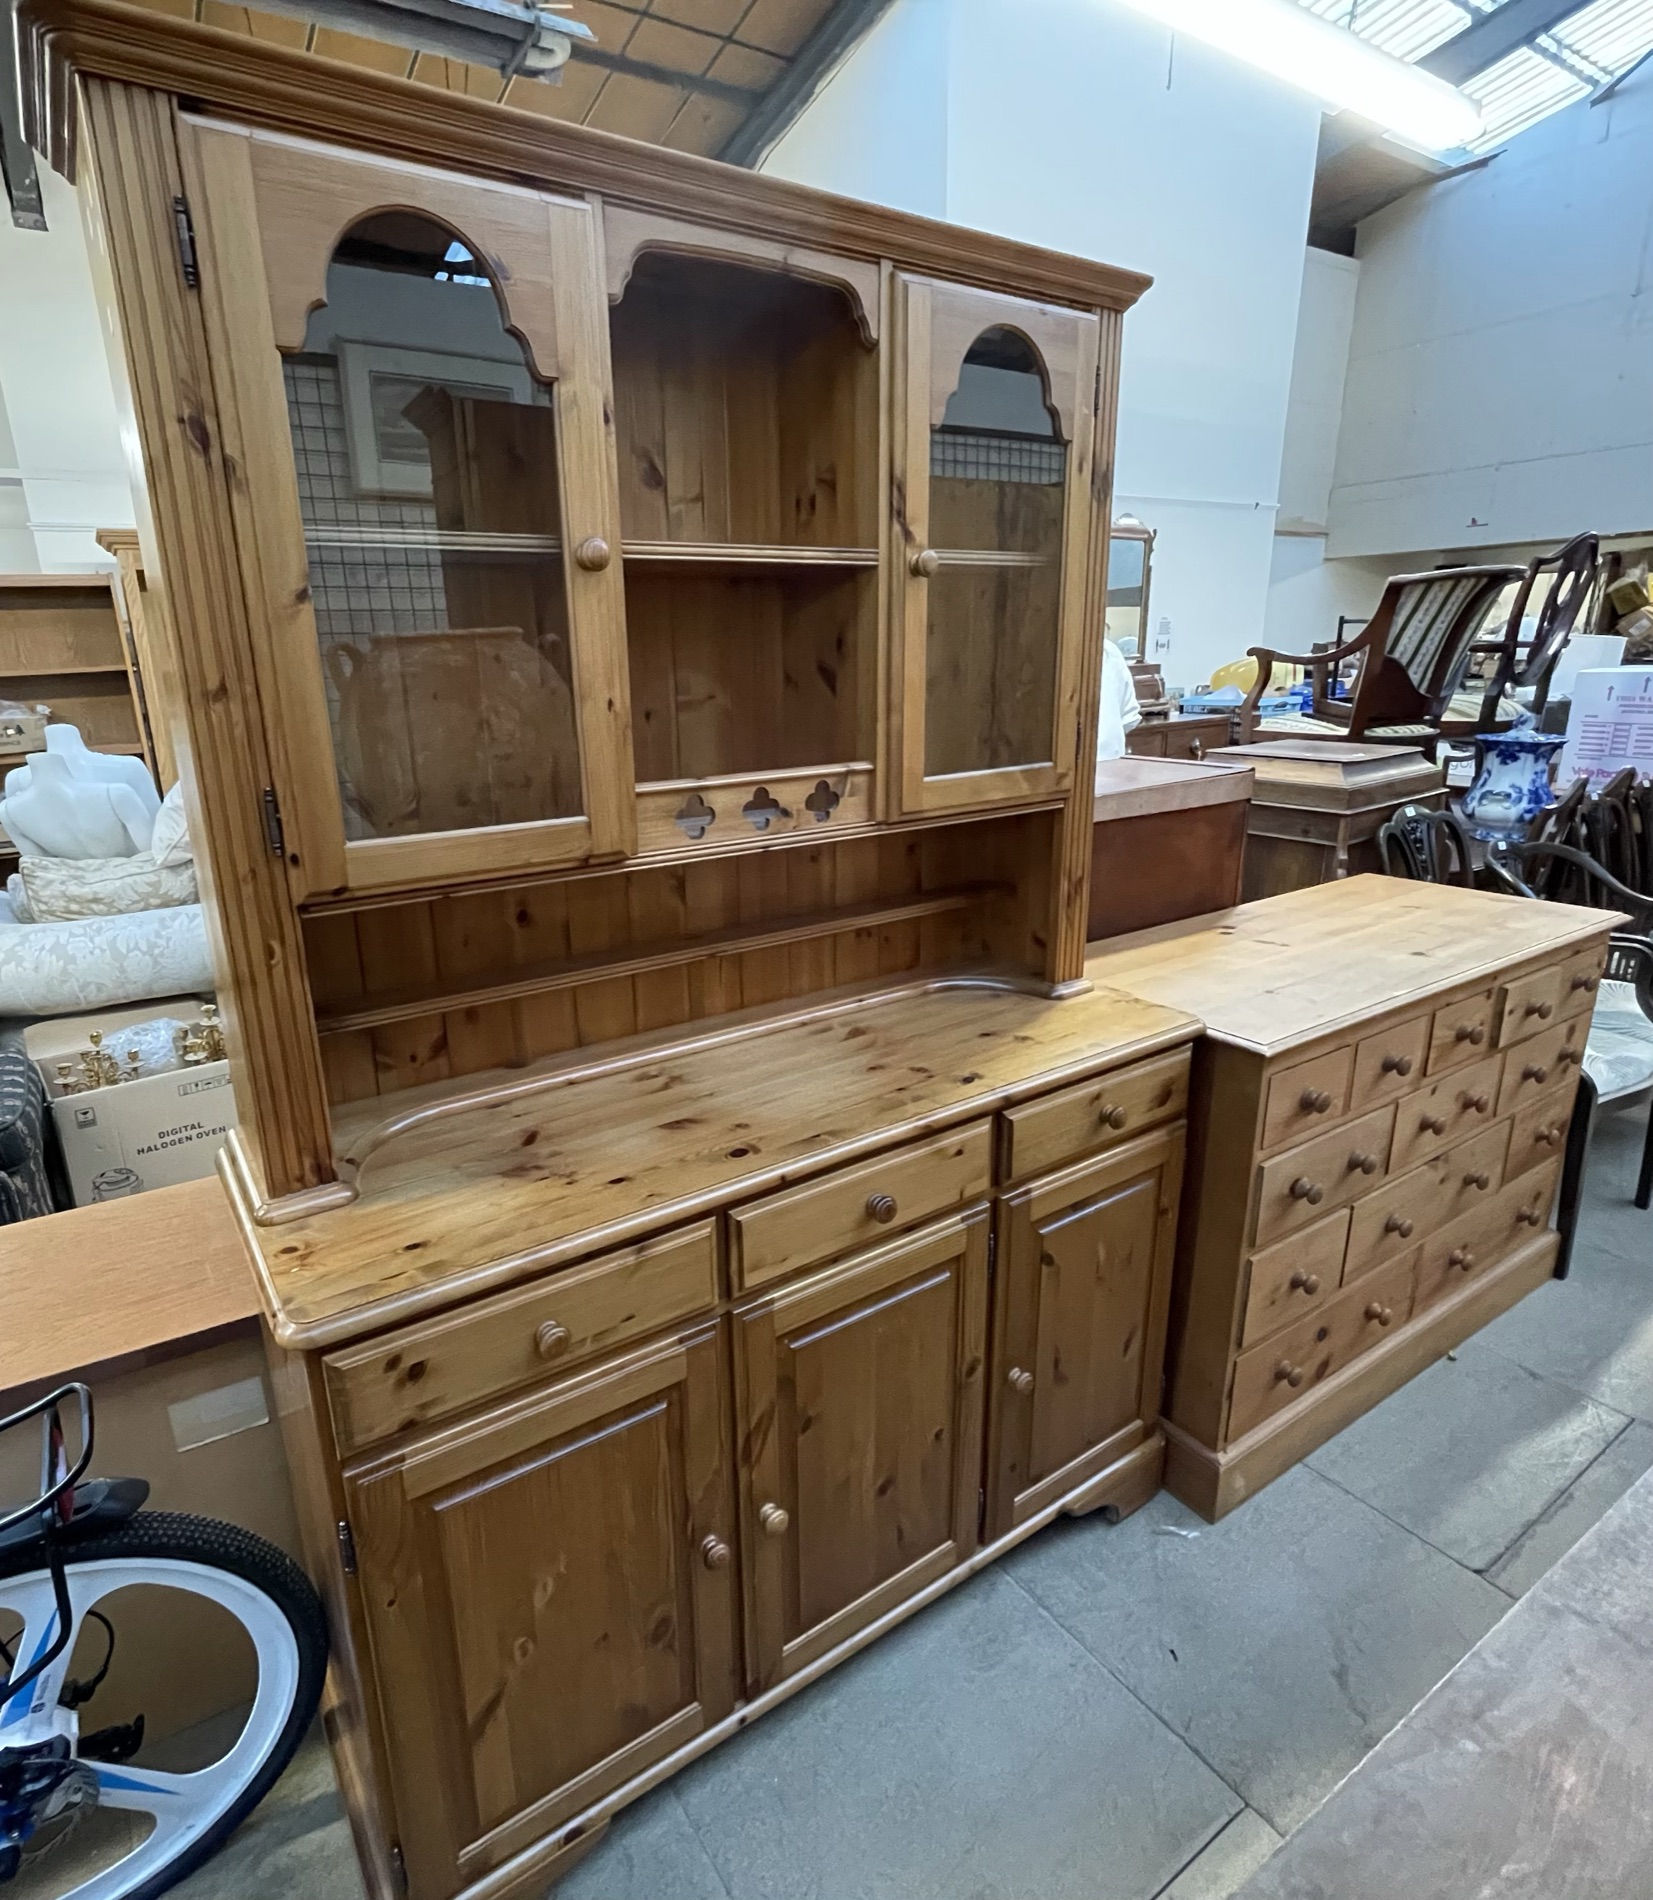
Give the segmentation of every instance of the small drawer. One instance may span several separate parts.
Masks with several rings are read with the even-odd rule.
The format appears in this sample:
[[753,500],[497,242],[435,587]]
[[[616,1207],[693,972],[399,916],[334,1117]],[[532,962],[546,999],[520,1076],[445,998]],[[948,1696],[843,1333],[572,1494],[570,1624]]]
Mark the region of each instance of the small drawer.
[[1504,1058],[1495,1055],[1469,1068],[1456,1070],[1432,1086],[1404,1098],[1398,1106],[1390,1172],[1397,1173],[1448,1146],[1490,1122],[1495,1114]]
[[708,1222],[571,1267],[517,1289],[324,1356],[324,1374],[336,1440],[343,1453],[543,1378],[592,1353],[610,1349],[716,1306],[718,1295],[714,1223]]
[[736,1291],[750,1291],[799,1268],[820,1263],[885,1238],[907,1226],[984,1197],[991,1188],[991,1124],[981,1121],[737,1208],[730,1213],[731,1269]]
[[1589,1027],[1589,1018],[1576,1015],[1513,1047],[1506,1053],[1496,1112],[1502,1117],[1511,1113],[1570,1078],[1575,1081],[1582,1060]]
[[1439,1158],[1443,1166],[1444,1179],[1440,1218],[1455,1219],[1490,1201],[1504,1183],[1510,1128],[1508,1122],[1498,1122],[1478,1135],[1444,1152]]
[[1432,1016],[1426,1071],[1429,1075],[1476,1060],[1491,1049],[1496,1010],[1494,993],[1490,990],[1441,1007]]
[[1510,1137],[1505,1169],[1506,1180],[1512,1180],[1547,1161],[1564,1155],[1576,1097],[1576,1080],[1571,1080],[1561,1088],[1552,1090],[1524,1104],[1510,1123]]
[[1448,1193],[1449,1174],[1446,1157],[1438,1155],[1390,1181],[1358,1202],[1353,1208],[1343,1276],[1346,1284],[1415,1251],[1423,1238],[1438,1224]]
[[1267,1153],[1282,1144],[1304,1138],[1341,1118],[1348,1110],[1353,1051],[1344,1047],[1277,1071],[1267,1082],[1261,1139],[1262,1150]]
[[1018,1179],[1127,1141],[1152,1128],[1186,1114],[1191,1053],[1185,1048],[1012,1108],[1002,1114],[1005,1179]]
[[1394,1107],[1381,1109],[1261,1164],[1255,1238],[1260,1247],[1309,1224],[1326,1211],[1348,1203],[1369,1190],[1387,1168],[1395,1114]]
[[1339,1293],[1322,1311],[1241,1354],[1235,1362],[1227,1440],[1229,1445],[1275,1414],[1309,1394],[1334,1373],[1404,1326],[1411,1312],[1416,1250]]
[[1316,1223],[1285,1242],[1254,1255],[1249,1262],[1248,1287],[1240,1344],[1243,1348],[1318,1309],[1330,1299],[1340,1285],[1350,1216],[1346,1209]]
[[1503,1048],[1537,1034],[1558,1017],[1563,990],[1563,973],[1560,966],[1552,966],[1517,979],[1503,988],[1497,1046]]
[[1442,1300],[1466,1282],[1498,1264],[1527,1239],[1546,1228],[1562,1165],[1555,1159],[1525,1172],[1503,1188],[1486,1206],[1477,1208],[1440,1228],[1425,1244],[1419,1258],[1416,1304],[1419,1311]]
[[1561,985],[1557,1016],[1563,1018],[1592,1011],[1599,991],[1606,960],[1606,946],[1599,946],[1567,960],[1561,967]]
[[1429,1017],[1418,1017],[1361,1040],[1355,1047],[1349,1105],[1355,1113],[1401,1095],[1416,1087],[1423,1076],[1430,1042],[1431,1023]]

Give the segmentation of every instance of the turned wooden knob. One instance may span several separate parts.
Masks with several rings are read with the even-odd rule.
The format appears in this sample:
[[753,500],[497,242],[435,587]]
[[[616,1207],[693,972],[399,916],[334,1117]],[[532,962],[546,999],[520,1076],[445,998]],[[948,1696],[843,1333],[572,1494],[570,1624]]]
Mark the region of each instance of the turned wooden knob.
[[1548,1002],[1538,1002],[1525,1005],[1524,1016],[1536,1016],[1541,1020],[1548,1020],[1553,1013],[1553,1005]]
[[536,1350],[542,1358],[553,1358],[565,1351],[571,1342],[572,1336],[568,1327],[554,1321],[546,1321],[539,1326],[535,1335]]
[[603,537],[594,535],[582,540],[575,549],[575,561],[585,571],[598,572],[607,568],[611,559],[611,550],[609,544]]
[[1454,1031],[1454,1040],[1458,1043],[1467,1043],[1473,1046],[1480,1046],[1486,1040],[1486,1030],[1483,1025],[1466,1023],[1457,1025]]
[[1033,1373],[1018,1367],[1011,1369],[1008,1375],[1008,1383],[1016,1392],[1024,1396],[1031,1394],[1035,1383]]
[[1523,1066],[1522,1075],[1522,1081],[1530,1080],[1542,1084],[1547,1081],[1549,1072],[1546,1065],[1529,1063]]
[[1332,1107],[1333,1097],[1323,1090],[1306,1089],[1300,1097],[1300,1107],[1305,1112],[1316,1114],[1324,1114]]
[[1302,1201],[1312,1206],[1318,1206],[1324,1197],[1324,1191],[1322,1187],[1304,1177],[1299,1177],[1290,1184],[1289,1192],[1292,1199]]
[[1384,1232],[1396,1234],[1404,1240],[1410,1238],[1414,1230],[1413,1222],[1403,1216],[1392,1214],[1386,1219]]
[[761,1506],[758,1515],[760,1527],[767,1536],[778,1537],[784,1535],[790,1524],[789,1512],[770,1501]]
[[1544,1145],[1554,1145],[1560,1142],[1565,1131],[1561,1124],[1553,1124],[1549,1127],[1536,1130],[1533,1138],[1535,1142]]
[[1128,1112],[1122,1105],[1103,1105],[1099,1111],[1099,1120],[1102,1125],[1116,1131],[1124,1128],[1128,1120]]
[[1556,1059],[1558,1067],[1564,1068],[1573,1063],[1582,1063],[1583,1057],[1583,1050],[1568,1048],[1560,1051]]
[[910,572],[916,577],[928,579],[936,574],[941,564],[939,555],[934,549],[926,549],[912,554],[909,561]]
[[1375,1174],[1378,1170],[1380,1165],[1379,1157],[1368,1152],[1355,1151],[1350,1154],[1348,1164],[1349,1171],[1357,1171],[1368,1176]]
[[1447,1120],[1443,1117],[1426,1114],[1420,1118],[1420,1129],[1431,1134],[1438,1135],[1444,1133],[1447,1127]]
[[1414,1066],[1413,1060],[1410,1056],[1389,1054],[1383,1057],[1381,1067],[1383,1073],[1391,1073],[1403,1078],[1409,1076]]
[[1275,1377],[1278,1382],[1283,1382],[1294,1390],[1300,1388],[1304,1381],[1305,1374],[1303,1368],[1292,1365],[1289,1361],[1283,1360],[1276,1366]]
[[1571,991],[1576,992],[1583,992],[1593,994],[1598,990],[1600,980],[1597,976],[1575,975],[1571,983]]
[[894,1197],[886,1193],[876,1193],[868,1197],[866,1204],[866,1212],[874,1220],[881,1223],[888,1223],[894,1219],[898,1211],[898,1203]]
[[1374,1300],[1365,1307],[1365,1319],[1376,1321],[1381,1326],[1386,1327],[1392,1322],[1393,1312],[1391,1307]]
[[733,1557],[730,1545],[715,1535],[708,1535],[701,1544],[702,1561],[707,1569],[716,1570],[727,1567]]
[[1299,1290],[1311,1296],[1318,1292],[1321,1284],[1320,1277],[1313,1273],[1298,1270],[1291,1275],[1288,1286],[1293,1290]]
[[1543,1217],[1538,1209],[1530,1207],[1524,1207],[1517,1210],[1516,1219],[1519,1224],[1535,1226],[1539,1225]]
[[1477,1113],[1486,1113],[1491,1104],[1491,1098],[1486,1092],[1480,1092],[1472,1095],[1465,1093],[1461,1098],[1461,1102],[1464,1109]]
[[1474,1171],[1466,1173],[1463,1177],[1463,1185],[1484,1191],[1490,1184],[1490,1176],[1485,1172]]
[[1468,1272],[1474,1265],[1474,1251],[1466,1246],[1460,1246],[1452,1250],[1448,1257],[1448,1265]]

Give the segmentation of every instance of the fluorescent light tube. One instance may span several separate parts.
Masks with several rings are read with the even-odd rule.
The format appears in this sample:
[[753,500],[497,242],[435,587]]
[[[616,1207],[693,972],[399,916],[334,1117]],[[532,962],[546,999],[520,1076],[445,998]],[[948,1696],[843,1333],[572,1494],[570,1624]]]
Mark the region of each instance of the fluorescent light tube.
[[1125,4],[1167,26],[1205,42],[1339,108],[1352,111],[1426,150],[1440,152],[1467,144],[1483,127],[1479,109],[1463,93],[1435,76],[1387,54],[1350,31],[1319,18],[1291,0],[1123,0]]

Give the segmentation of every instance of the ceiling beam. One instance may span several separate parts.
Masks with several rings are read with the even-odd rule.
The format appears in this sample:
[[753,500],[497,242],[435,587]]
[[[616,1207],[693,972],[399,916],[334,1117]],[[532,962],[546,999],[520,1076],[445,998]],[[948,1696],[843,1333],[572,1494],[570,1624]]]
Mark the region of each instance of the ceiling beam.
[[812,101],[888,9],[894,0],[836,0],[762,101],[731,136],[717,156],[726,162],[755,168]]
[[1531,42],[1582,9],[1588,0],[1504,0],[1503,4],[1475,19],[1466,29],[1414,62],[1418,67],[1457,87],[1491,68],[1510,53]]

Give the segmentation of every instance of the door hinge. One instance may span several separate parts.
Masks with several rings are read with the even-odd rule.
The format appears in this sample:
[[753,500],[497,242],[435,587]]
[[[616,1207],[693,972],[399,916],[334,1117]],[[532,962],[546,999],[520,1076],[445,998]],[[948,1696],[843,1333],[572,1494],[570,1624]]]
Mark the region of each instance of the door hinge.
[[285,854],[285,844],[284,827],[278,797],[273,787],[266,787],[262,794],[264,823],[267,840],[272,854],[282,858]]
[[181,195],[175,195],[172,201],[173,219],[180,266],[186,286],[192,290],[198,289],[200,279],[195,237],[191,213],[187,200]]
[[389,1849],[389,1853],[394,1881],[398,1892],[405,1896],[409,1891],[409,1886],[404,1854],[400,1842],[391,1842]]
[[352,1528],[347,1520],[338,1520],[337,1525],[337,1537],[343,1569],[346,1575],[356,1576],[358,1567],[357,1552]]

